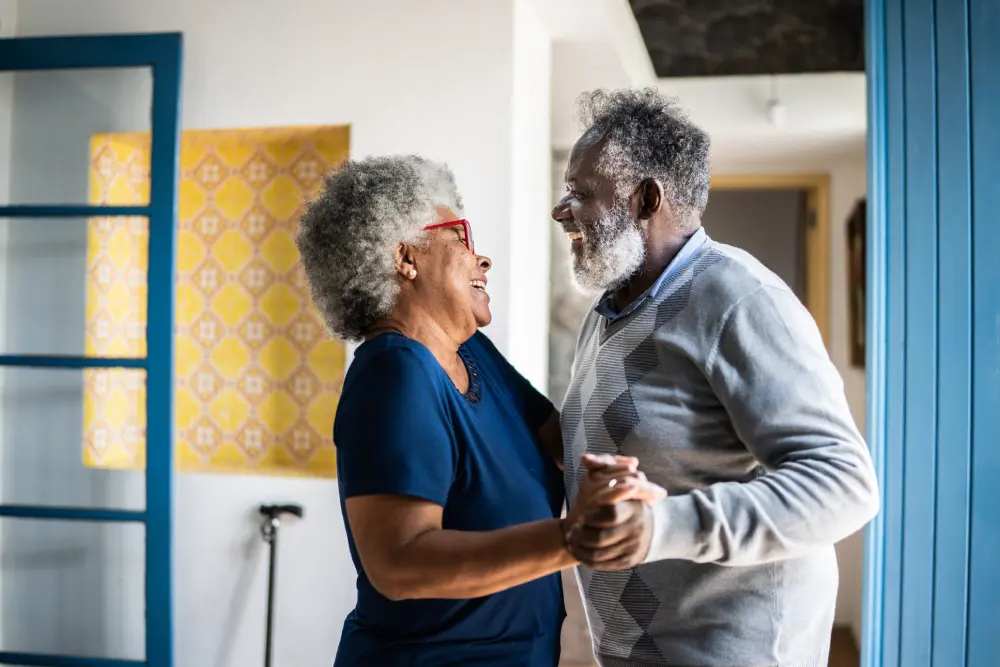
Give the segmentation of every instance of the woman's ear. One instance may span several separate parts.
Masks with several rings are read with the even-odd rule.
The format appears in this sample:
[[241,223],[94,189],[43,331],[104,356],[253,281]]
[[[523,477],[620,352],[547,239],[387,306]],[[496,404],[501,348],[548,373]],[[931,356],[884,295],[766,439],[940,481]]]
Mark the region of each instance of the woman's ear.
[[401,243],[396,247],[395,258],[395,262],[397,273],[404,279],[413,281],[417,276],[416,262],[414,248],[410,245],[405,243]]

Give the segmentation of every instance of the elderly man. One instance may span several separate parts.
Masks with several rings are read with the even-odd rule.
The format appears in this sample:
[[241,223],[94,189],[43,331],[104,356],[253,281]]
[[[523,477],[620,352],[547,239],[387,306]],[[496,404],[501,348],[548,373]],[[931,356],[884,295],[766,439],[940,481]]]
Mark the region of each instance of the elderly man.
[[[850,415],[841,379],[829,358],[815,323],[787,285],[746,252],[711,241],[699,222],[709,193],[709,137],[655,90],[588,93],[580,100],[585,131],[572,150],[566,177],[567,192],[551,214],[572,240],[573,271],[578,284],[601,294],[580,331],[572,380],[562,411],[566,485],[571,502],[582,479],[601,464],[583,453],[637,456],[644,474],[671,494],[649,507],[633,504],[587,511],[569,536],[574,554],[585,564],[578,570],[598,659],[603,667],[682,665],[713,667],[825,667],[838,582],[834,543],[863,527],[879,509],[876,479],[867,448]],[[640,519],[625,522],[622,507]]]

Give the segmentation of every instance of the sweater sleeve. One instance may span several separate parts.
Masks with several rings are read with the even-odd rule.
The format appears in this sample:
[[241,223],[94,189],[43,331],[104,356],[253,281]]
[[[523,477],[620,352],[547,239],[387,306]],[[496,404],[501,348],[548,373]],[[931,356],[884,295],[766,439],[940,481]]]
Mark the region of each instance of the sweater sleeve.
[[762,474],[750,482],[722,482],[662,500],[653,509],[653,536],[647,560],[681,559],[735,566],[744,566],[803,556],[813,549],[831,545],[863,527],[878,512],[879,500],[876,478],[867,446],[855,425],[846,400],[841,377],[830,360],[818,330],[807,310],[790,291],[775,287],[761,287],[733,305],[725,317],[705,370],[709,383],[728,414],[736,434],[760,464]]

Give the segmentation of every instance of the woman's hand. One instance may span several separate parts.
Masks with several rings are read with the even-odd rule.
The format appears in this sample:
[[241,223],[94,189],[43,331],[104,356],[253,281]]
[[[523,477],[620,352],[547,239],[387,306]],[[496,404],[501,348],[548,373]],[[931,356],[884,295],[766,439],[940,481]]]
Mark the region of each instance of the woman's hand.
[[604,507],[615,507],[621,503],[632,502],[641,504],[654,502],[666,496],[666,492],[663,488],[648,481],[643,473],[638,470],[638,459],[631,457],[586,454],[582,459],[584,467],[587,471],[582,480],[573,504],[568,511],[563,523],[568,536],[581,522],[586,511]]
[[574,505],[573,519],[568,525],[567,543],[571,553],[584,564],[599,570],[614,570],[625,569],[640,564],[648,551],[652,532],[652,518],[649,504],[666,496],[665,489],[650,482],[637,470],[638,462],[635,458],[586,455],[583,460],[587,472]]

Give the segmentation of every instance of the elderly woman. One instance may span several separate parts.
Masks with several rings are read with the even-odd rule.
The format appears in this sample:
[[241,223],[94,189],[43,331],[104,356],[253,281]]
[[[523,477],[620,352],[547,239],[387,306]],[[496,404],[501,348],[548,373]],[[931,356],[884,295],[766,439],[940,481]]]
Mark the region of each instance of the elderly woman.
[[358,604],[345,621],[336,666],[487,665],[554,667],[558,663],[560,630],[564,612],[559,571],[578,563],[567,547],[566,534],[588,502],[600,506],[658,498],[662,491],[635,473],[635,461],[619,461],[607,467],[605,477],[590,476],[576,504],[560,519],[565,494],[556,462],[563,455],[557,414],[552,405],[513,368],[478,329],[491,321],[487,276],[492,262],[476,251],[451,172],[444,166],[413,156],[370,158],[348,163],[327,178],[324,190],[303,217],[297,241],[314,300],[334,336],[360,342],[346,378],[334,425],[341,499],[351,555],[358,573]]

